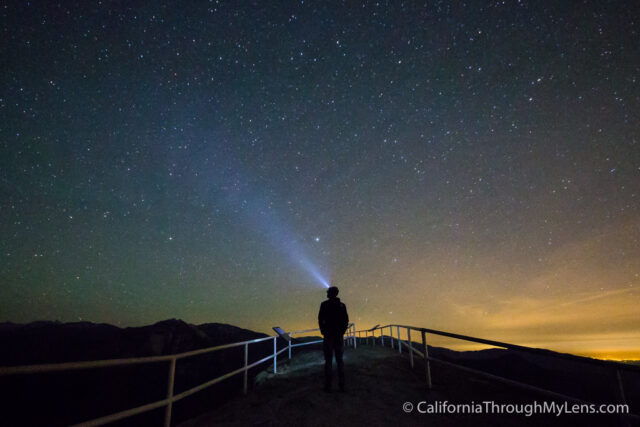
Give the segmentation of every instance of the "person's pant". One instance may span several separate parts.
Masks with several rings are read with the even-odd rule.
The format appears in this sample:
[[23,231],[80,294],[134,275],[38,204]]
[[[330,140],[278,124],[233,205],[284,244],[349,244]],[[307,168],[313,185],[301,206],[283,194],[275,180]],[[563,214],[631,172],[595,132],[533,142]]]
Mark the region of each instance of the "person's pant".
[[340,334],[328,334],[324,336],[323,346],[325,361],[325,388],[330,388],[332,381],[332,360],[335,353],[335,357],[338,371],[339,386],[344,389],[344,370],[343,355],[344,345],[343,336]]

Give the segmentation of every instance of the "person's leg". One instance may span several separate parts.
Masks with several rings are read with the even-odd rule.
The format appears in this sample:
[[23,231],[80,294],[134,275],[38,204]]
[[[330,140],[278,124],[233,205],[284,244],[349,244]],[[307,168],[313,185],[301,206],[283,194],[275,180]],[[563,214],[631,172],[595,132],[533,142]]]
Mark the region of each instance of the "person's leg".
[[323,345],[323,349],[325,361],[325,369],[324,367],[325,375],[325,381],[324,385],[325,391],[331,390],[332,374],[333,345],[332,347],[331,343],[331,339],[328,335],[324,337]]
[[343,358],[344,344],[342,336],[338,336],[336,340],[335,347],[335,354],[338,371],[339,385],[341,390],[344,391],[345,387],[345,382],[344,367]]

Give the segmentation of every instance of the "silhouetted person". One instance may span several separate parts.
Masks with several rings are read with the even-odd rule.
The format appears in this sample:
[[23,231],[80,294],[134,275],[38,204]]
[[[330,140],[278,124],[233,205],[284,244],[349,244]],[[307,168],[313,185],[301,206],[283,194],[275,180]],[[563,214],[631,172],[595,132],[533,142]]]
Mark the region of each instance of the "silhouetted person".
[[323,347],[325,360],[325,381],[324,390],[330,393],[332,378],[332,362],[334,353],[337,365],[340,389],[344,391],[345,386],[343,356],[344,343],[343,337],[347,329],[349,320],[346,307],[337,296],[339,292],[338,287],[332,286],[327,291],[328,300],[321,303],[318,319],[320,330],[324,337]]

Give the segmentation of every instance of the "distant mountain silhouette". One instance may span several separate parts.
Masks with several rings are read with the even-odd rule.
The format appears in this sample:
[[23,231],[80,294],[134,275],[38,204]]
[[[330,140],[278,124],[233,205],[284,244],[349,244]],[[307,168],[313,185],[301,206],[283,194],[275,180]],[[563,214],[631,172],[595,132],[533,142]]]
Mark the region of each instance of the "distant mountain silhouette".
[[[164,355],[178,353],[230,343],[260,338],[268,335],[230,325],[215,323],[193,325],[177,319],[170,319],[146,326],[121,328],[112,325],[83,322],[66,323],[42,321],[26,324],[0,323],[0,365],[9,366]],[[9,425],[65,425],[90,419],[161,399],[166,397],[168,362],[159,362],[141,365],[39,374],[24,374],[0,377],[0,388],[10,390],[7,408],[3,416]],[[180,392],[243,366],[244,348],[238,347],[179,360],[176,367],[175,393]],[[241,375],[224,381],[177,403],[174,408],[174,420],[186,419],[204,409],[210,409],[213,402],[220,403],[241,392]],[[162,419],[162,409],[148,414],[134,417],[120,425],[158,425]],[[258,360],[273,352],[273,343],[267,342],[249,345],[249,363]],[[255,375],[263,366],[249,371],[252,379]]]
[[0,340],[3,344],[0,348],[0,364],[5,366],[44,363],[51,363],[173,354],[218,345],[263,337],[267,335],[225,324],[209,323],[196,326],[177,319],[168,319],[149,326],[121,328],[107,324],[96,324],[89,322],[64,323],[40,321],[27,324],[0,323]]

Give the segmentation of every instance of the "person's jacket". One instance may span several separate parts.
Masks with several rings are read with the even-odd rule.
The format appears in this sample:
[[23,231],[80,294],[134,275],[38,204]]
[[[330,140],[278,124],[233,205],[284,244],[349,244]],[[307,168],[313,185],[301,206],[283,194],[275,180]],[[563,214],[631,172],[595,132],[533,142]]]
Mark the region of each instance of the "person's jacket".
[[337,298],[330,298],[321,303],[318,317],[318,321],[321,332],[323,335],[334,334],[344,335],[347,329],[349,321],[346,306]]

